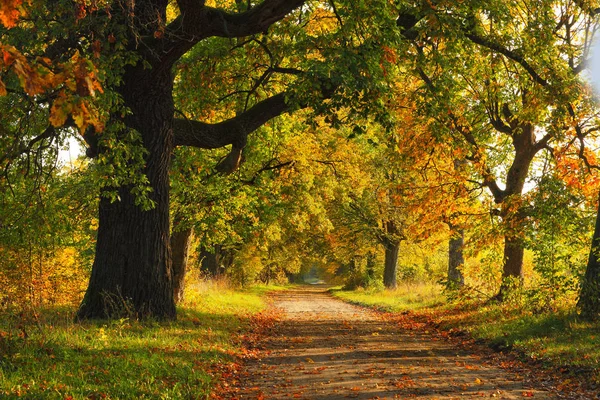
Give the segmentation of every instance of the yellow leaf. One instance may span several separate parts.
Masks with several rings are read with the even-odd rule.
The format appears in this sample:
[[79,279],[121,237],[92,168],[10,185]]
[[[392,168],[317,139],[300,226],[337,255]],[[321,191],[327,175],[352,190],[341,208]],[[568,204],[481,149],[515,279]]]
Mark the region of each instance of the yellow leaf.
[[53,102],[50,112],[49,121],[54,127],[59,127],[64,125],[67,119],[69,113],[72,106],[68,103],[63,95]]

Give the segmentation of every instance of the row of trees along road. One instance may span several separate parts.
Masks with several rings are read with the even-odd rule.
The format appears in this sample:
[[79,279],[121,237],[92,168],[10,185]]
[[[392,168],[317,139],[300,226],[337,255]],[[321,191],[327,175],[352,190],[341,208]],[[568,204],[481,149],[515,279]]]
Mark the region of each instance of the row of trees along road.
[[[262,265],[258,278],[268,282],[279,273],[293,275],[304,262],[355,266],[363,257],[371,273],[380,248],[385,249],[384,285],[395,287],[397,262],[403,243],[427,240],[450,230],[449,283],[463,284],[460,267],[465,231],[474,236],[500,235],[504,239],[502,284],[495,298],[502,300],[510,286],[522,280],[524,248],[543,250],[530,239],[561,223],[560,216],[579,215],[598,199],[594,146],[598,129],[597,110],[584,75],[600,5],[588,0],[424,2],[267,0],[214,2],[150,0],[133,2],[63,0],[29,3],[7,0],[0,11],[1,93],[3,113],[0,162],[3,198],[9,195],[17,173],[35,180],[51,169],[54,147],[75,134],[83,139],[92,162],[88,169],[99,199],[98,226],[90,281],[77,315],[80,319],[108,317],[119,312],[118,305],[126,303],[138,317],[175,318],[175,302],[180,296],[193,230],[203,252],[205,269],[216,275],[222,259],[233,268],[244,260]],[[591,318],[599,313],[600,267],[592,245],[578,305]],[[237,269],[240,280],[255,279],[246,268]],[[542,206],[561,203],[561,209]],[[600,234],[598,222],[593,244]]]

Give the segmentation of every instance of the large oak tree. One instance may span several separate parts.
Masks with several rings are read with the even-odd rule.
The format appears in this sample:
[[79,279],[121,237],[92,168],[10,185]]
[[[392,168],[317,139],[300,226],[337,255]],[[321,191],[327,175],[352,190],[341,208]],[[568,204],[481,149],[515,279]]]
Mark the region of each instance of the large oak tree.
[[[84,2],[66,0],[32,4],[27,10],[27,21],[12,20],[0,34],[4,58],[1,67],[10,75],[2,78],[1,94],[30,97],[48,117],[48,128],[28,142],[15,135],[15,153],[31,151],[37,141],[64,137],[79,128],[88,147],[87,154],[94,158],[101,194],[96,252],[89,285],[77,315],[79,319],[101,318],[125,312],[138,317],[174,318],[172,254],[170,245],[169,196],[170,189],[169,172],[174,147],[189,146],[207,149],[231,146],[230,154],[218,165],[221,172],[231,171],[239,166],[248,135],[273,118],[296,109],[312,106],[316,112],[326,114],[339,123],[335,110],[348,106],[344,116],[365,115],[381,105],[376,101],[386,87],[377,83],[383,80],[382,40],[394,40],[394,10],[381,2],[372,1],[350,2],[341,1],[267,0],[259,2],[227,2],[215,6],[203,1],[140,0],[135,2],[105,1]],[[272,59],[268,65],[238,61],[238,74],[213,75],[209,78],[231,86],[231,94],[223,97],[235,99],[233,103],[197,100],[206,109],[231,107],[234,112],[218,112],[222,119],[194,117],[203,113],[177,112],[174,94],[177,79],[182,79],[175,67],[200,47],[217,44],[226,42],[227,51],[254,46]],[[241,102],[240,82],[246,80],[250,86],[245,101]],[[198,57],[196,64],[213,63],[216,57]],[[24,67],[31,68],[30,79],[22,80]],[[209,82],[201,82],[199,86],[209,86]]]

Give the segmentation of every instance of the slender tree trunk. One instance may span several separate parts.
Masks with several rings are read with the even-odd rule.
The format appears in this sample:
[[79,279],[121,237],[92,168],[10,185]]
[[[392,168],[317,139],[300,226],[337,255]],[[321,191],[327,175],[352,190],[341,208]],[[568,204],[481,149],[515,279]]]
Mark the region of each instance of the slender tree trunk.
[[[508,231],[504,236],[503,262],[502,281],[499,292],[495,295],[493,299],[499,301],[503,301],[508,291],[516,285],[521,285],[523,276],[524,241],[521,237],[523,223],[524,219],[521,211],[516,211],[511,215],[506,215],[507,213],[503,209],[502,214],[505,226],[508,226]],[[513,195],[513,199],[518,196],[519,202],[522,195],[520,190],[517,194]]]
[[207,276],[211,278],[215,278],[221,275],[223,271],[222,264],[222,248],[220,244],[216,244],[209,248],[202,248],[200,255],[201,259],[201,269]]
[[398,237],[399,233],[398,227],[394,221],[385,221],[384,223],[385,235],[382,240],[385,250],[384,273],[383,280],[385,288],[390,289],[395,289],[397,286],[397,281],[396,277],[397,271],[397,262],[399,254],[399,250],[401,241]]
[[385,288],[390,289],[395,289],[397,286],[397,264],[399,253],[400,245],[400,241],[391,241],[391,240],[386,243],[385,248],[384,279],[384,284]]
[[187,271],[188,263],[189,248],[193,232],[193,228],[190,228],[179,231],[174,231],[171,236],[170,241],[172,252],[173,287],[174,300],[177,304],[182,301],[184,297],[184,282]]
[[456,289],[464,286],[464,279],[460,269],[464,264],[463,247],[464,249],[464,230],[460,229],[450,233],[452,234],[449,240],[449,261],[448,266],[447,287],[450,289]]
[[366,266],[366,270],[367,278],[369,279],[373,279],[375,275],[375,256],[372,252],[367,254]]
[[596,218],[594,231],[585,274],[582,281],[581,286],[579,299],[577,305],[582,316],[587,319],[592,320],[597,319],[600,315],[600,226],[600,195],[599,197],[598,212]]
[[523,189],[531,164],[535,156],[543,147],[535,140],[535,128],[531,123],[520,121],[511,114],[509,105],[503,104],[503,112],[508,124],[503,125],[505,129],[510,129],[515,155],[506,177],[506,187],[501,191],[495,181],[488,181],[488,185],[494,196],[496,203],[501,205],[500,215],[506,230],[504,241],[504,250],[502,282],[499,292],[493,299],[502,301],[513,283],[521,284],[523,269],[524,242],[521,237],[525,218],[524,210],[521,206]]
[[150,196],[157,206],[145,212],[136,204],[136,200],[129,187],[118,187],[119,200],[112,202],[106,198],[100,199],[99,224],[95,258],[88,288],[77,314],[78,319],[104,318],[124,315],[140,318],[175,319],[175,313],[171,270],[171,252],[169,238],[169,165],[172,148],[172,122],[174,109],[172,98],[172,78],[168,69],[157,73],[151,68],[145,68],[140,62],[125,73],[120,91],[131,113],[124,121],[127,127],[137,130],[141,134],[144,148],[147,152],[144,172],[152,189]]

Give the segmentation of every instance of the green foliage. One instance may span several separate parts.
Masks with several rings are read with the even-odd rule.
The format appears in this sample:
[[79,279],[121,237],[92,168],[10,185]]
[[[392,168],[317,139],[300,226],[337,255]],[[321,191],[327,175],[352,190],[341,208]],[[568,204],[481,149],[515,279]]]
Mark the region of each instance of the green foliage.
[[527,247],[534,252],[533,269],[538,275],[533,288],[529,289],[528,295],[532,297],[531,302],[542,308],[546,307],[555,308],[564,296],[572,295],[578,288],[578,283],[588,257],[591,229],[593,222],[592,215],[585,207],[585,197],[575,192],[564,184],[562,180],[554,176],[542,176],[537,183],[537,188],[532,197],[532,210],[529,217],[533,220],[532,229],[527,232]]
[[87,264],[93,252],[95,230],[96,200],[94,186],[85,173],[86,165],[81,165],[70,171],[60,170],[52,154],[31,158],[27,156],[14,160],[0,179],[0,304],[0,311],[7,308],[39,306],[45,304],[70,304],[79,299],[88,270]]
[[[594,163],[596,154],[587,148],[596,141],[598,111],[580,73],[597,23],[581,4],[565,1],[473,1],[438,4],[390,4],[386,2],[341,0],[333,2],[310,1],[265,31],[245,38],[208,38],[193,46],[173,67],[176,115],[212,124],[239,115],[273,94],[284,93],[293,113],[264,124],[247,138],[242,168],[226,177],[214,170],[226,152],[176,148],[172,156],[171,195],[173,229],[194,228],[199,249],[219,245],[235,255],[228,276],[239,284],[293,280],[309,268],[354,287],[380,290],[382,243],[402,241],[398,275],[403,283],[438,281],[445,275],[447,225],[457,223],[467,234],[464,296],[490,296],[498,289],[503,258],[499,242],[506,237],[524,238],[526,247],[525,286],[512,292],[506,302],[536,313],[557,309],[563,299],[573,296],[585,259],[590,226],[590,196],[598,182],[576,185],[590,177],[573,158],[578,156]],[[75,257],[78,276],[87,273],[95,230],[93,206],[99,193],[117,202],[124,189],[132,192],[143,211],[156,205],[144,170],[150,154],[141,134],[124,126],[131,116],[118,93],[128,67],[142,61],[148,69],[154,57],[142,52],[162,40],[162,31],[138,33],[119,3],[109,2],[99,11],[96,3],[83,2],[76,14],[70,1],[32,3],[25,22],[11,30],[0,28],[0,42],[16,46],[28,62],[40,62],[41,55],[53,55],[49,67],[41,68],[47,78],[64,73],[61,79],[27,89],[26,81],[7,61],[14,53],[2,54],[2,81],[10,93],[0,99],[2,118],[0,129],[0,247],[2,284],[6,298],[45,297],[34,290],[50,259],[60,259],[66,247],[80,251]],[[79,127],[97,158],[69,175],[56,170],[56,152]],[[402,36],[397,26],[398,10],[414,15],[416,25]],[[64,271],[44,281],[77,280]],[[528,127],[534,143],[517,145]],[[513,170],[515,160],[526,152],[528,162]],[[244,9],[242,2],[228,2],[231,11]],[[552,163],[533,156],[543,153],[554,156]],[[510,173],[532,169],[512,180]],[[15,284],[20,276],[28,276],[28,282]],[[83,124],[84,106],[90,121]],[[367,257],[377,258],[367,269]],[[534,171],[544,162],[544,171]]]

